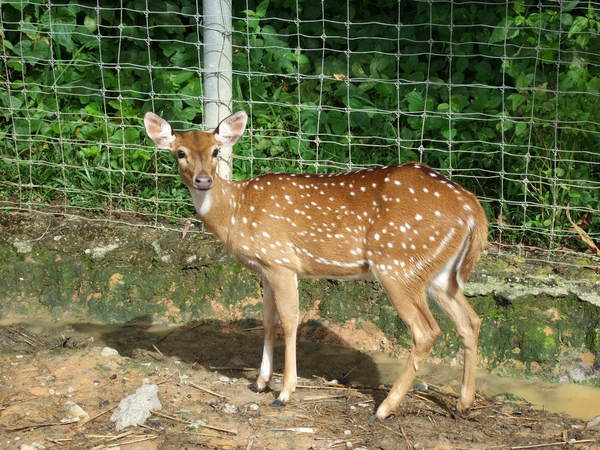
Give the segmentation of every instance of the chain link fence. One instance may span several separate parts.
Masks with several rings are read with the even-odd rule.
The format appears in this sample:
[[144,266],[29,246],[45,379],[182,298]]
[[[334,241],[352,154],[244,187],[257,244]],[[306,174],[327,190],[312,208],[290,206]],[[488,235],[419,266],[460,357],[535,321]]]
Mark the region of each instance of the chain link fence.
[[[545,259],[554,259],[561,250],[587,251],[600,233],[600,1],[509,1],[501,2],[440,0],[368,2],[317,0],[244,1],[233,4],[230,29],[214,26],[200,3],[135,1],[71,2],[5,0],[0,14],[0,209],[32,211],[179,229],[194,214],[189,195],[181,183],[170,153],[155,149],[143,131],[142,114],[150,109],[170,121],[178,132],[214,123],[214,115],[204,117],[206,101],[214,101],[214,86],[207,93],[207,77],[213,76],[229,87],[233,98],[220,100],[227,108],[247,110],[251,117],[245,138],[234,149],[233,178],[243,179],[270,171],[325,172],[419,161],[439,169],[480,196],[490,219],[492,244],[520,252],[534,247]],[[232,78],[226,78],[205,59],[210,33],[229,43]]]

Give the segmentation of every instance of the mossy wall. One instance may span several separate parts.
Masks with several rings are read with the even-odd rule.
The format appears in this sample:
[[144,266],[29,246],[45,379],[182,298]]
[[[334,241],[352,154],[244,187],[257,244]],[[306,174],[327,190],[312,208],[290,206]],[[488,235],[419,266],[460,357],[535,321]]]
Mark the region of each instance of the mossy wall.
[[[143,319],[158,323],[181,323],[204,319],[231,320],[245,318],[261,320],[261,279],[233,260],[211,236],[196,232],[182,233],[146,227],[120,226],[103,222],[70,220],[54,216],[0,213],[0,318],[86,319],[101,322],[121,323]],[[542,371],[565,364],[565,354],[573,354],[576,359],[587,355],[590,373],[600,372],[600,308],[595,304],[600,286],[600,275],[589,268],[598,262],[591,259],[575,262],[565,261],[557,271],[551,263],[531,264],[512,256],[487,255],[479,265],[466,290],[472,304],[482,318],[480,351],[486,366],[522,365],[527,370]],[[410,346],[410,335],[378,284],[371,282],[355,282],[302,280],[300,284],[301,309],[310,313],[310,321],[331,326],[342,325],[354,320],[358,327],[370,324],[383,332],[389,341],[404,347]],[[449,319],[433,304],[434,313],[443,331],[442,336],[434,348],[434,355],[446,358],[456,357],[460,342]]]

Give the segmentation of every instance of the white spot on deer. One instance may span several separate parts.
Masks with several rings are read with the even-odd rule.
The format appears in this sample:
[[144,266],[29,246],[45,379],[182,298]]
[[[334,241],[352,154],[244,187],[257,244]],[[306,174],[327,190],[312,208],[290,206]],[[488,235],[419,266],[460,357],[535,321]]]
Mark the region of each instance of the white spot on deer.
[[415,190],[411,187],[408,188],[410,189],[408,189],[411,194],[415,194]]
[[463,207],[464,210],[469,211],[472,209],[469,205],[465,204]]
[[415,215],[415,220],[419,221],[423,219],[422,215],[418,214]]
[[397,185],[401,185],[401,182],[398,180],[394,180],[394,184]]
[[439,217],[441,216],[441,212],[439,210],[435,210],[434,213],[435,215]]
[[265,238],[269,238],[271,237],[269,233],[265,231],[263,231],[262,234]]

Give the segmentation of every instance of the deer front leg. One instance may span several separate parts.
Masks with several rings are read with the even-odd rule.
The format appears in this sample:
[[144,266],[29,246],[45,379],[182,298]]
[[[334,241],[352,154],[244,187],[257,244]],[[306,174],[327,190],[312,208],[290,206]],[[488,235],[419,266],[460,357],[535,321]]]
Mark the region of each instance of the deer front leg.
[[271,287],[267,278],[263,276],[263,298],[264,296],[263,313],[264,339],[263,352],[259,375],[256,382],[256,391],[263,392],[267,387],[273,372],[273,358],[275,334],[275,327],[278,317]]
[[285,269],[277,268],[272,270],[265,275],[271,288],[271,292],[277,312],[279,316],[283,330],[285,343],[285,356],[283,386],[277,400],[273,402],[272,406],[282,406],[288,402],[297,385],[296,350],[297,331],[299,320],[299,308],[297,282],[297,277],[295,273]]

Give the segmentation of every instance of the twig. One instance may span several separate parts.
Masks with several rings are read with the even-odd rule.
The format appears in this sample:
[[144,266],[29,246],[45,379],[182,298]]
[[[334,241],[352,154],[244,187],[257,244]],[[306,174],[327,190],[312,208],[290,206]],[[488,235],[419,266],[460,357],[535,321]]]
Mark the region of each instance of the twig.
[[199,425],[202,426],[204,428],[222,432],[230,434],[237,435],[238,433],[238,431],[234,430],[230,430],[213,426],[208,425],[204,424]]
[[189,385],[197,389],[215,396],[221,398],[226,399],[227,397],[223,395],[210,390],[206,388],[200,386],[192,382],[188,382]]
[[404,434],[397,431],[387,426],[380,422],[379,421],[379,425],[384,428],[406,439],[406,437]]
[[123,446],[126,445],[140,442],[154,439],[158,437],[158,435],[152,435],[145,437],[141,437],[137,439],[132,440],[123,442],[118,442],[119,446]]
[[304,398],[300,401],[303,402],[315,402],[329,400],[342,398],[346,398],[348,396],[346,395],[333,395],[335,396],[331,396],[311,397]]
[[57,439],[46,437],[45,439],[59,446],[63,446],[64,445],[63,442],[72,441],[75,439],[69,438],[65,438]]
[[157,416],[169,419],[178,422],[183,423],[188,425],[193,424],[197,425],[201,427],[213,430],[227,433],[235,435],[239,433],[235,430],[230,430],[209,425],[201,423],[184,420],[173,416],[168,415],[159,411],[151,410],[151,413]]
[[538,448],[557,445],[570,445],[584,443],[593,443],[598,441],[590,438],[585,440],[578,440],[564,441],[548,443],[539,444],[522,446],[518,446],[510,447],[511,450],[521,449],[525,449]]
[[152,344],[152,346],[160,356],[164,358],[164,355],[160,350],[155,344]]
[[157,416],[169,419],[180,423],[189,424],[193,423],[193,422],[186,420],[180,419],[176,417],[168,415],[159,411],[155,410],[151,410],[151,413]]
[[3,431],[8,432],[12,432],[26,430],[31,430],[39,428],[55,426],[59,426],[68,425],[80,422],[77,420],[66,422],[56,422],[36,424],[29,424],[29,425],[12,428],[4,428]]
[[282,432],[287,432],[306,433],[313,433],[315,432],[314,428],[306,427],[291,427],[289,428],[275,428],[271,429],[271,431]]
[[78,427],[82,427],[82,426],[87,424],[101,416],[117,408],[118,405],[116,405],[112,407],[93,416],[86,420],[82,421],[80,421]]
[[400,430],[405,440],[408,447],[409,448],[413,448],[413,447],[412,443],[411,443],[406,435],[404,430],[402,426],[400,424]]
[[255,371],[258,369],[254,368],[241,368],[237,367],[219,366],[210,366],[209,368],[212,370],[221,370],[240,371]]
[[106,440],[105,443],[120,439],[124,437],[128,436],[135,433],[137,431],[134,429],[127,431],[120,434],[116,436],[114,436]]

